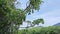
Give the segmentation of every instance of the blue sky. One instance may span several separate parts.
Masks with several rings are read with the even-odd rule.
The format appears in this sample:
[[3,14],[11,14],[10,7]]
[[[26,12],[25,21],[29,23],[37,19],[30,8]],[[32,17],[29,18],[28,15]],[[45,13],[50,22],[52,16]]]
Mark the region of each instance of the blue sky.
[[[55,24],[60,22],[60,0],[43,0],[45,2],[41,4],[39,12],[35,11],[34,13],[28,16],[27,16],[27,20],[33,21],[34,20],[39,18],[43,18],[45,22],[44,24],[40,24],[41,26],[51,26]],[[23,5],[21,5],[21,8],[25,8],[26,6],[25,4],[26,4],[26,1],[28,1],[28,0],[24,0],[22,1],[22,0],[20,2],[23,2],[21,4],[23,4]],[[20,5],[18,7],[20,7]],[[19,0],[18,0],[19,1]],[[24,25],[25,25],[25,24]]]

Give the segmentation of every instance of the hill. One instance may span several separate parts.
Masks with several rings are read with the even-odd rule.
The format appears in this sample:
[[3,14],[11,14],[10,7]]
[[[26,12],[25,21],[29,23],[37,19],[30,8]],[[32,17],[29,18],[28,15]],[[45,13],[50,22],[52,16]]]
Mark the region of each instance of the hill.
[[52,25],[55,26],[60,26],[60,23],[56,23],[58,24]]

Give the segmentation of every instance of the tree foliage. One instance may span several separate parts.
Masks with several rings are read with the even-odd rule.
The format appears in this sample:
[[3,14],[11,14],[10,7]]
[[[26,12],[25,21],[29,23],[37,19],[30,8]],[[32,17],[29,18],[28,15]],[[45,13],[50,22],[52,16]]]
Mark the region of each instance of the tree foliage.
[[[17,9],[14,4],[15,4],[16,0],[0,0],[0,34],[16,34],[12,32],[16,32],[14,31],[18,30],[20,24],[22,24],[26,19],[26,14],[30,14],[30,13],[35,11],[33,10],[39,10],[39,6],[40,8],[39,4],[40,5],[42,1],[40,0],[29,0],[29,5],[25,8],[27,9],[21,10],[22,9]],[[22,1],[23,1],[24,0],[22,0]],[[15,29],[17,30],[14,30]]]
[[[32,21],[25,21],[28,23],[27,27],[34,27],[34,26],[39,24],[40,23],[44,24],[44,21],[41,17],[40,19],[36,19],[31,22]],[[31,26],[28,26],[29,25]]]
[[48,27],[38,27],[30,28],[26,29],[26,32],[25,29],[20,30],[19,33],[20,34],[24,33],[22,34],[26,33],[27,34],[60,34],[60,26],[50,26]]

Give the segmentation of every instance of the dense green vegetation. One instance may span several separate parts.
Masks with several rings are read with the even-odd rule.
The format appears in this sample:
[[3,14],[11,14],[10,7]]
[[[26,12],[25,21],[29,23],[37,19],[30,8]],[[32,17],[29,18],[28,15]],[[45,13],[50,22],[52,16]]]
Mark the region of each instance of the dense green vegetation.
[[19,31],[19,34],[60,34],[60,26],[51,26],[49,27],[37,27],[25,29]]
[[[20,25],[24,22],[26,21],[26,15],[31,15],[29,14],[34,13],[34,10],[39,10],[41,8],[39,8],[42,2],[42,0],[31,0],[27,1],[29,2],[28,6],[26,6],[26,8],[22,10],[21,8],[19,9],[17,9],[15,5],[19,4],[18,3],[17,0],[0,0],[0,34],[18,34],[18,30]],[[44,19],[40,20],[42,19],[36,19],[38,20],[34,20],[33,23],[34,25],[36,23],[37,24],[41,22],[41,21],[44,22],[42,20]],[[23,1],[24,0],[22,0],[22,1]],[[38,21],[38,22],[37,23],[37,21]]]
[[[34,13],[35,9],[36,10],[38,11],[40,8],[40,6],[42,2],[42,0],[31,0],[27,1],[29,2],[28,6],[26,6],[26,8],[22,10],[21,8],[19,9],[17,9],[15,5],[19,4],[17,3],[19,2],[15,2],[18,0],[0,0],[0,34],[60,34],[60,27],[59,26],[57,27],[58,26],[46,27],[39,27],[29,28],[21,30],[19,30],[19,26],[24,22],[26,22],[30,24],[32,26],[27,26],[29,27],[33,26],[32,27],[35,25],[38,25],[40,23],[44,24],[44,20],[40,18],[40,19],[33,20],[32,22],[30,21],[26,21],[26,15],[30,15],[30,14]],[[22,1],[23,1],[24,0],[22,0]]]

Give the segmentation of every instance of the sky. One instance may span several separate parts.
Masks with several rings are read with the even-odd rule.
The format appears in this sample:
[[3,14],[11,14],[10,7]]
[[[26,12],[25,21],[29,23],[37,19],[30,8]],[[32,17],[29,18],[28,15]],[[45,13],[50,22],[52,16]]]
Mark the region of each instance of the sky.
[[[44,20],[44,24],[39,24],[42,26],[51,26],[55,24],[60,23],[60,0],[42,0],[45,2],[41,4],[39,12],[37,11],[36,11],[32,14],[31,15],[27,15],[26,19],[32,21],[39,18],[43,18]],[[28,0],[22,0],[24,1],[21,0],[17,0],[23,3],[20,3],[24,5],[21,5],[21,9],[22,8],[26,8],[26,5],[25,5]],[[25,24],[25,22],[23,26],[27,25]],[[18,6],[16,7],[20,7],[20,5]]]

